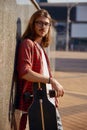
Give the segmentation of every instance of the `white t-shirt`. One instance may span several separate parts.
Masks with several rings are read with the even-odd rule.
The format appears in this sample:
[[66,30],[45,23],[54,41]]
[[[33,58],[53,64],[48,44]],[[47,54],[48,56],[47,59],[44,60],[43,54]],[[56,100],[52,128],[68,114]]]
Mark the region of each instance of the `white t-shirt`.
[[[43,50],[39,44],[36,46],[38,46],[42,53],[42,57],[43,67],[43,74],[44,76],[48,76],[49,78],[49,74],[48,67],[45,55]],[[52,85],[50,84],[46,84],[46,88],[48,100],[53,104],[55,105],[55,98],[50,98],[49,95],[49,90],[52,90]]]

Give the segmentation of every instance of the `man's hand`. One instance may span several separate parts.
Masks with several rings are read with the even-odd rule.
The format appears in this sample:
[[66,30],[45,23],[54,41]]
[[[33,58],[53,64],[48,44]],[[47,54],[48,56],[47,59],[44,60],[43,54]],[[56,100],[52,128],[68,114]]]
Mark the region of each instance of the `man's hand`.
[[60,97],[61,95],[61,98],[64,94],[64,90],[62,86],[56,79],[52,78],[51,77],[50,82],[52,85],[52,86],[56,91],[57,92],[56,97]]

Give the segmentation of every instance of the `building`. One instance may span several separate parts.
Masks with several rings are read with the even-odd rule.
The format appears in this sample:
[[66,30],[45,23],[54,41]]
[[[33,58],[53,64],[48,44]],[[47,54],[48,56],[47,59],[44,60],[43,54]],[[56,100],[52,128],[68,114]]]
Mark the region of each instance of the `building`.
[[58,0],[60,1],[54,0],[55,1],[49,0],[37,0],[37,2],[39,2],[40,7],[43,8],[47,9],[51,15],[54,20],[56,21],[55,25],[54,25],[57,32],[56,41],[56,49],[59,50],[66,50],[83,51],[87,51],[87,13],[84,12],[87,12],[87,1],[85,0],[74,0],[73,2],[70,0],[68,2],[64,0]]

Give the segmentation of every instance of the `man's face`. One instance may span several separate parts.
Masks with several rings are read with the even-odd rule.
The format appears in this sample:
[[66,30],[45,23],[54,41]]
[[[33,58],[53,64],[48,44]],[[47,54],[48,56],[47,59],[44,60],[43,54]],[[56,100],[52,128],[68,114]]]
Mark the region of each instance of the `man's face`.
[[35,28],[36,36],[39,37],[43,37],[48,33],[50,26],[50,22],[48,18],[44,17],[38,17],[40,18],[36,19],[35,24]]

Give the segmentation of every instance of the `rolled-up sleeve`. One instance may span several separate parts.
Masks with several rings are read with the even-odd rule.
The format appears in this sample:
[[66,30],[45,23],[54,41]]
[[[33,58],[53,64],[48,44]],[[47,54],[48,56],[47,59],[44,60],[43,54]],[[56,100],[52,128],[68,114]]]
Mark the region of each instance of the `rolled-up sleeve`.
[[32,68],[32,49],[31,42],[28,40],[24,40],[21,44],[19,49],[18,62],[18,68],[17,66],[18,70],[18,74],[20,78],[28,72],[28,70]]

